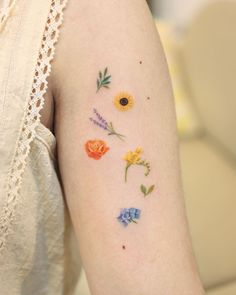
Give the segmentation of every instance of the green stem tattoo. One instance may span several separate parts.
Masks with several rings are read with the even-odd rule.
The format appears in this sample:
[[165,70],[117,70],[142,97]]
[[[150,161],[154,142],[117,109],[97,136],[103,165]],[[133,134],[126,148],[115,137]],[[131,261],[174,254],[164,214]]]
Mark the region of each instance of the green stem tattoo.
[[109,122],[108,126],[107,124],[107,130],[109,131],[108,135],[115,135],[120,139],[123,141],[125,140],[122,138],[126,136],[121,134],[120,134],[116,132],[113,126],[112,122]]
[[128,169],[131,165],[132,164],[127,164],[125,170],[125,182],[127,182],[127,175]]
[[[147,162],[143,160],[143,161],[135,163],[136,165],[140,165],[146,167],[147,171],[145,172],[145,176],[149,176],[148,175],[150,172],[150,164]],[[125,170],[125,182],[127,182],[127,176],[128,168],[132,165],[134,164],[127,164]]]
[[147,170],[145,174],[146,177],[150,172],[150,163],[145,161],[146,160],[142,160],[142,161],[137,163],[137,165],[140,165],[146,167],[146,171]]
[[109,85],[111,81],[110,82],[111,75],[108,75],[107,77],[107,72],[108,68],[106,67],[103,73],[103,75],[101,71],[99,71],[99,78],[97,80],[97,91],[95,92],[98,92],[101,87],[109,88],[109,86],[107,85]]

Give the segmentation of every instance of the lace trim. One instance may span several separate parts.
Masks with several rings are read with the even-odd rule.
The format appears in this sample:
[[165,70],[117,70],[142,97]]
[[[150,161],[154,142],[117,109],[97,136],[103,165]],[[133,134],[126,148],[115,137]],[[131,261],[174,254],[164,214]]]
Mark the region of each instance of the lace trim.
[[0,32],[1,32],[7,20],[11,14],[16,3],[16,0],[10,1],[12,0],[5,0],[5,3],[4,1],[3,6],[0,10]]
[[30,144],[35,137],[36,133],[35,128],[40,122],[41,113],[39,113],[44,104],[44,98],[43,96],[46,92],[48,83],[46,79],[49,75],[51,71],[51,62],[54,56],[55,50],[55,43],[57,42],[59,35],[59,28],[63,21],[63,10],[69,0],[52,0],[52,1],[43,36],[41,48],[40,48],[31,92],[28,105],[25,116],[21,133],[18,139],[16,150],[13,158],[12,165],[8,175],[7,185],[6,187],[7,199],[6,204],[3,210],[3,215],[0,220],[0,251],[4,247],[9,230],[11,224],[14,216],[14,212],[19,194],[20,189],[22,182],[22,177],[26,164],[27,157],[30,151]]

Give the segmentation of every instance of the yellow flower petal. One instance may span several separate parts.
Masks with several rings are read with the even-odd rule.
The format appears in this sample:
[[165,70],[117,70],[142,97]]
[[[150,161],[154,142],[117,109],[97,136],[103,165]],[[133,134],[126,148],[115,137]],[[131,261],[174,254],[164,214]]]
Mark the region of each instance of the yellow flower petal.
[[143,152],[143,149],[141,147],[137,147],[135,151],[135,152],[139,154]]
[[133,107],[134,101],[133,97],[129,94],[126,92],[121,92],[117,94],[114,99],[114,103],[118,110],[125,111]]
[[138,147],[134,150],[136,151],[130,151],[126,153],[123,159],[129,164],[135,164],[139,163],[141,159],[140,155],[143,151],[141,147]]

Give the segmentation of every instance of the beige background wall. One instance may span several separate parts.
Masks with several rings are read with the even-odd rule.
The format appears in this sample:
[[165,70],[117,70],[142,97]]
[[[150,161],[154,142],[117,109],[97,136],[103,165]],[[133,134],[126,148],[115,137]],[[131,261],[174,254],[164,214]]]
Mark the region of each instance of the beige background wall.
[[181,25],[189,21],[189,20],[204,4],[215,1],[213,0],[149,0],[151,6],[155,15],[170,19],[171,20]]

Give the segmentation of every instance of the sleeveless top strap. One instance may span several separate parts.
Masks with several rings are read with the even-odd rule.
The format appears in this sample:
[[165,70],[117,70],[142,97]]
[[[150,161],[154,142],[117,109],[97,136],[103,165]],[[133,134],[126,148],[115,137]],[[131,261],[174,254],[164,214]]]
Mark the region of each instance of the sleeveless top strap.
[[1,9],[0,7],[0,33],[3,28],[7,20],[11,14],[12,11],[17,0],[3,0],[3,5]]
[[30,0],[17,0],[14,4],[14,8],[4,27],[0,33],[0,125],[0,191],[4,192],[0,197],[0,253],[4,247],[7,237],[11,231],[11,225],[14,221],[14,212],[19,196],[22,181],[22,177],[30,150],[30,144],[35,137],[35,129],[40,122],[40,112],[44,103],[44,95],[47,89],[47,79],[51,70],[51,62],[53,58],[55,50],[55,45],[59,36],[59,28],[63,21],[63,12],[68,0],[42,0],[38,1]]

